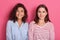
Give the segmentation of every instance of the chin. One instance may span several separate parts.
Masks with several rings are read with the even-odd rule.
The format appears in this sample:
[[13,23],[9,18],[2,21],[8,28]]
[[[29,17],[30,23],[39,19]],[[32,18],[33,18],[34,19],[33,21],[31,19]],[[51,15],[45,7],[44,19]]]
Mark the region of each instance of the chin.
[[21,19],[21,17],[18,17],[18,19]]
[[42,18],[44,17],[40,18],[42,20],[45,18]]

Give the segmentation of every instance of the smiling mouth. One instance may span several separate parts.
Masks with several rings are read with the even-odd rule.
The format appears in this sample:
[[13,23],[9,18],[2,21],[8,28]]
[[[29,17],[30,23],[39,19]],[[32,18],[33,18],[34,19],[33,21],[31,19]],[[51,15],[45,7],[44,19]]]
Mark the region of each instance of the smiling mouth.
[[39,16],[42,17],[44,16]]

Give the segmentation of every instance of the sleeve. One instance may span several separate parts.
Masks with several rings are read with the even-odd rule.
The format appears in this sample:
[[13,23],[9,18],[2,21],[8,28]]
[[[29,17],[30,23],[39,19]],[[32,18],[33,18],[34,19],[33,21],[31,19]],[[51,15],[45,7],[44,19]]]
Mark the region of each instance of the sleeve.
[[26,23],[27,31],[26,40],[28,40],[28,25],[30,24]]
[[50,26],[50,40],[55,40],[55,37],[54,26],[52,23]]
[[11,25],[10,21],[7,22],[6,33],[6,40],[12,40],[11,28],[11,27],[10,23]]
[[33,40],[33,24],[30,23],[29,25],[28,34],[28,40]]

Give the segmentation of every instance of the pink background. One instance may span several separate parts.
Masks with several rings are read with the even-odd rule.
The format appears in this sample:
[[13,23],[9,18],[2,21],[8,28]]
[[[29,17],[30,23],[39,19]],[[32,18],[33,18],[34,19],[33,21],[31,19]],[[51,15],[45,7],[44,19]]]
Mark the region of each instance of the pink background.
[[49,11],[49,14],[50,18],[54,25],[55,29],[55,40],[60,40],[60,0],[13,0],[15,1],[11,0],[0,0],[0,40],[6,40],[6,34],[5,36],[6,32],[6,23],[8,19],[9,13],[15,4],[19,3],[23,3],[28,11],[28,21],[29,23],[32,19],[33,20],[36,7],[40,4],[44,4],[48,7]]

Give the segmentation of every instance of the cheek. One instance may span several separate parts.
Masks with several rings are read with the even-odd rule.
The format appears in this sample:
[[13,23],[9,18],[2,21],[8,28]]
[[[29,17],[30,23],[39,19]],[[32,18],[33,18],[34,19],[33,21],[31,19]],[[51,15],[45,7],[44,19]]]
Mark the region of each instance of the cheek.
[[16,17],[18,17],[18,11],[16,14]]
[[40,17],[40,13],[38,13],[38,17]]
[[24,16],[24,13],[21,14]]
[[24,13],[19,13],[17,12],[16,14],[17,18],[20,14],[20,16],[24,16]]
[[47,15],[45,13],[41,15],[44,17]]
[[19,14],[23,17],[24,15],[24,13]]

